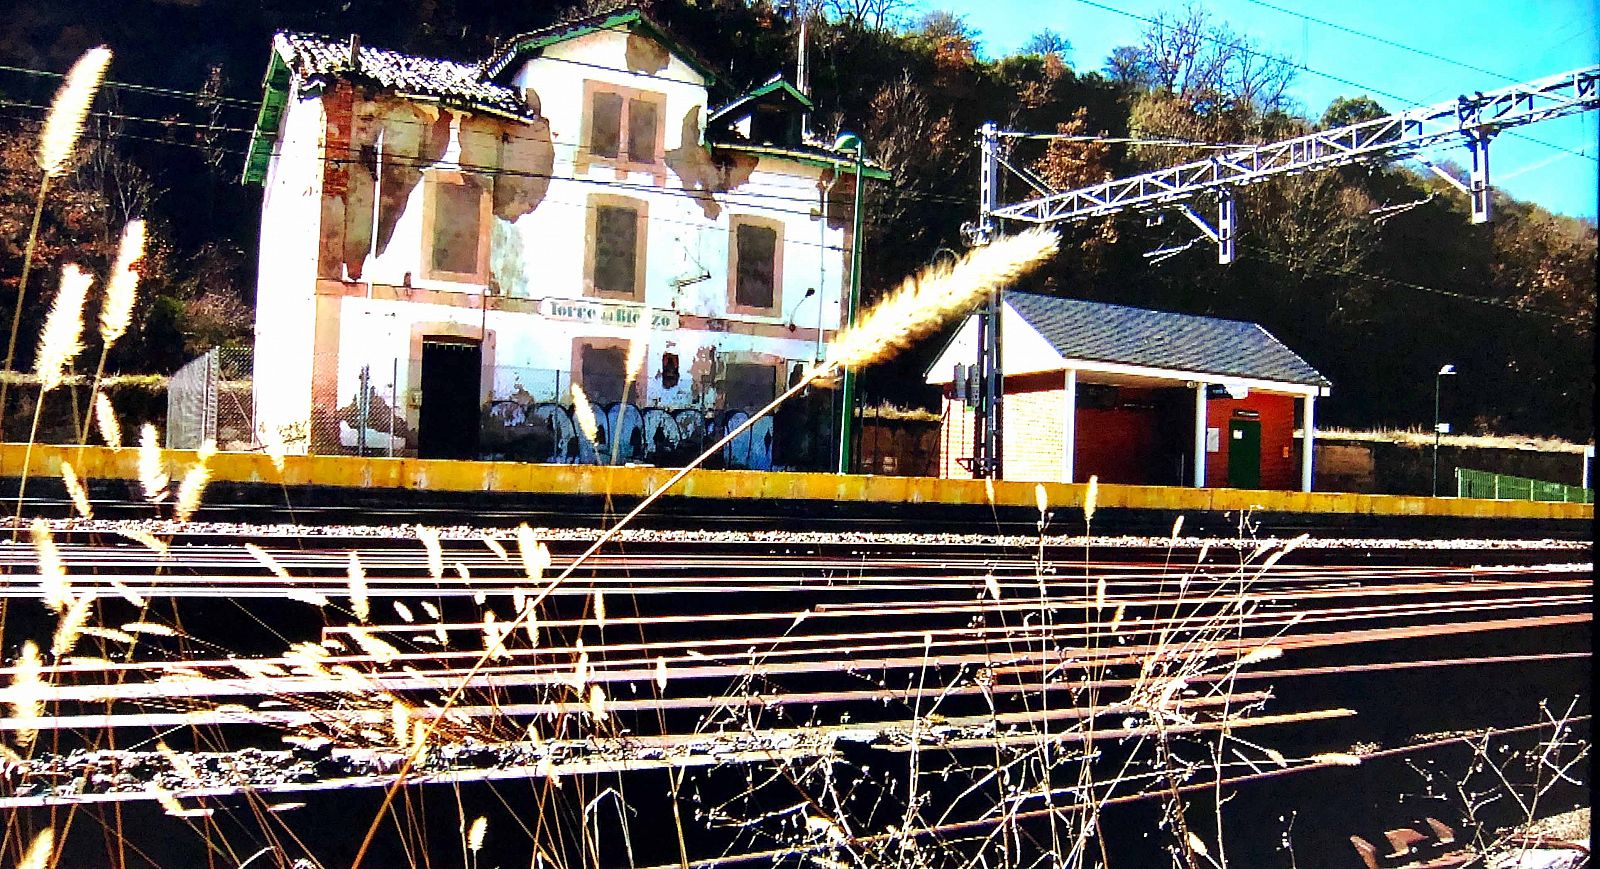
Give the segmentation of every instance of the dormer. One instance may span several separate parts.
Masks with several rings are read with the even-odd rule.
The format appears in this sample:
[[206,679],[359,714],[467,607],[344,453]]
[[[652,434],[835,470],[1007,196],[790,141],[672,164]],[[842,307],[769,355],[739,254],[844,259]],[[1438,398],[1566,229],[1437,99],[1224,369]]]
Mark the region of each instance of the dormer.
[[707,125],[707,138],[723,142],[732,141],[788,148],[802,145],[802,118],[814,108],[812,101],[797,89],[779,76],[775,76],[764,84],[711,113]]
[[[485,81],[515,86],[530,62],[542,58],[593,64],[599,68],[620,70],[709,87],[715,83],[716,77],[708,63],[672,37],[665,28],[637,7],[626,7],[615,11],[588,16],[516,36],[502,44],[481,66]],[[597,50],[606,56],[581,61],[569,55]]]

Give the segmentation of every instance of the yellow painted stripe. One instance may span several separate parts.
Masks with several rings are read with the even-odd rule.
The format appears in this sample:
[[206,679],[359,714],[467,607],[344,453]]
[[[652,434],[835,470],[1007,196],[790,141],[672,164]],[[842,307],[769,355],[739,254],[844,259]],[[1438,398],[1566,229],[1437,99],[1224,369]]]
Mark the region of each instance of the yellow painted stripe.
[[[211,460],[213,481],[370,489],[400,488],[444,492],[486,492],[644,496],[666,482],[673,470],[647,467],[613,467],[326,456],[289,456],[281,476],[260,453],[217,453]],[[668,497],[962,505],[989,503],[1009,507],[1033,507],[1036,485],[1042,485],[1053,508],[1081,508],[1087,485],[806,473],[697,470],[686,477]],[[1333,493],[1315,493],[1105,484],[1098,487],[1097,502],[1101,508],[1139,508],[1198,512],[1248,510],[1264,512],[1531,519],[1593,520],[1593,504]],[[58,477],[62,460],[70,461],[81,478],[137,480],[135,448],[35,446],[29,459],[30,477]],[[16,477],[23,464],[26,444],[0,444],[0,477]],[[193,451],[165,451],[163,460],[170,476],[176,480],[196,460]]]

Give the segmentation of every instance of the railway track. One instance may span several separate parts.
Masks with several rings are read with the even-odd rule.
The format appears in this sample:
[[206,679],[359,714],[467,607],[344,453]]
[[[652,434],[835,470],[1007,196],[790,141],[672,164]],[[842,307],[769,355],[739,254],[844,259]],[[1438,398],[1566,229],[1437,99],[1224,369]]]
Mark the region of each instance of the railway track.
[[[0,737],[20,751],[0,782],[0,806],[17,813],[82,810],[104,825],[151,807],[188,823],[253,817],[275,806],[357,806],[381,819],[373,801],[402,784],[449,783],[498,800],[508,786],[543,807],[509,853],[592,853],[600,865],[622,865],[621,836],[648,834],[664,863],[878,856],[909,847],[931,848],[928,865],[953,865],[995,850],[1049,852],[1051,819],[1071,829],[1069,805],[1161,803],[1180,768],[1187,783],[1348,769],[1398,718],[1416,734],[1441,721],[1493,729],[1520,726],[1539,709],[1447,710],[1452,690],[1513,680],[1557,704],[1568,687],[1567,728],[1587,720],[1587,692],[1573,677],[1587,666],[1592,572],[1588,547],[1571,541],[1274,537],[1095,536],[1054,533],[1082,523],[1081,514],[1038,528],[1002,523],[968,535],[941,529],[631,531],[555,584],[596,532],[583,526],[510,531],[497,520],[421,533],[413,526],[79,520],[48,522],[69,598],[89,613],[75,629],[38,602],[56,581],[33,542],[0,543],[7,659]],[[612,783],[677,818],[600,821],[592,806]],[[1411,694],[1361,697],[1361,687],[1399,685]],[[40,648],[34,663],[13,654],[25,639]]]

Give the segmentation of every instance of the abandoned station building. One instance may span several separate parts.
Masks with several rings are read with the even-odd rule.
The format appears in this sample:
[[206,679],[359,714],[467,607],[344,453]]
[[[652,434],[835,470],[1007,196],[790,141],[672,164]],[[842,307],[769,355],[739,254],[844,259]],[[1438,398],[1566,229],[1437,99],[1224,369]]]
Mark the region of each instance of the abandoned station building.
[[[1262,327],[1254,323],[1172,313],[1019,292],[1007,292],[1002,309],[1002,472],[1007,480],[1086,482],[1092,475],[1106,483],[1311,490],[1315,399],[1329,394],[1330,382]],[[926,382],[943,387],[940,469],[943,477],[971,477],[978,328],[975,314],[960,328],[928,371]],[[1297,418],[1301,429],[1300,444],[1294,443]]]
[[[475,64],[429,59],[325,37],[277,33],[244,179],[264,185],[255,345],[255,419],[300,451],[563,462],[608,461],[576,433],[571,384],[580,383],[598,412],[602,442],[618,444],[617,460],[669,464],[743,419],[821,354],[839,324],[850,267],[854,171],[879,180],[888,176],[855,154],[802,140],[801,115],[812,107],[806,95],[778,78],[713,110],[708,102],[715,77],[704,63],[638,9],[625,9],[522,35]],[[727,467],[806,466],[805,454],[830,449],[833,435],[805,436],[810,427],[832,431],[832,405],[823,398],[759,425],[724,455]],[[623,372],[641,318],[651,323],[643,370],[631,384]]]

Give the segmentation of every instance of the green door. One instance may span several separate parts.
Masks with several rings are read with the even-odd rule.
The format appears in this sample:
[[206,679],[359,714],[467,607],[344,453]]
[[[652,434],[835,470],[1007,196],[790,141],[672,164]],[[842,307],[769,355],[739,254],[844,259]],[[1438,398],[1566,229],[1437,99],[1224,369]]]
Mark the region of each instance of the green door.
[[1260,487],[1260,468],[1261,428],[1259,420],[1241,419],[1230,419],[1229,424],[1228,457],[1228,486],[1232,488],[1254,489]]

